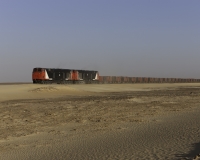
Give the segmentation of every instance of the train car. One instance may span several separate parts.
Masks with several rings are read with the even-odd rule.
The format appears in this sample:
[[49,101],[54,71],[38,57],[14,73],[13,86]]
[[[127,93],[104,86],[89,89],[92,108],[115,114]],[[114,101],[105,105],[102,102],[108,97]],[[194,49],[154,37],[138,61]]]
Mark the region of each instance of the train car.
[[33,83],[42,83],[40,84],[48,83],[56,83],[60,84],[71,83],[98,83],[99,79],[99,75],[98,71],[82,70],[64,69],[46,68],[34,68],[32,74],[32,79]]

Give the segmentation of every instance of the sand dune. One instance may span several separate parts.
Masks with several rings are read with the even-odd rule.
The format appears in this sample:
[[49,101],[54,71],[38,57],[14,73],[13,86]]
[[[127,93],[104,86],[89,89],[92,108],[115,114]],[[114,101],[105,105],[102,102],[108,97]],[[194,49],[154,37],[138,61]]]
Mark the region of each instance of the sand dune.
[[194,159],[199,159],[198,154],[200,151],[200,89],[199,91],[200,84],[146,84],[80,85],[41,85],[25,84],[23,85],[0,85],[0,115],[1,119],[0,148],[0,159],[4,160],[25,159],[35,160],[42,159],[113,159]]

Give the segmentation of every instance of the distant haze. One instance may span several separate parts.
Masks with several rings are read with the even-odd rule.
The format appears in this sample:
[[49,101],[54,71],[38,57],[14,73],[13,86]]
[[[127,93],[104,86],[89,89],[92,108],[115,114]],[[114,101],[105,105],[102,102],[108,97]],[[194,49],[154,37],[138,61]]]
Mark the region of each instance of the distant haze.
[[93,0],[80,0],[72,1],[61,0],[57,1],[53,0],[36,0],[32,1],[26,0],[0,0],[0,82],[27,82],[31,81],[32,68],[38,67],[80,69],[97,70],[103,75],[145,77],[166,77],[189,78],[200,78],[200,1],[196,0],[167,0],[163,1],[159,0],[101,0],[97,1]]

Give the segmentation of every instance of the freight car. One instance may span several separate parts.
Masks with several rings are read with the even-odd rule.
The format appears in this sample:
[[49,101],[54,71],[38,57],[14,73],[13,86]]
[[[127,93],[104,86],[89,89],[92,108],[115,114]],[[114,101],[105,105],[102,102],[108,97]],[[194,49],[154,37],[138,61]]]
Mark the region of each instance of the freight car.
[[123,77],[107,76],[99,76],[99,83],[199,83],[200,81],[200,79],[191,79],[175,78],[160,78],[144,77]]
[[99,79],[99,75],[98,71],[83,70],[65,69],[46,68],[34,68],[32,74],[32,79],[33,83],[39,83],[43,84],[50,83],[67,84],[82,83],[98,83]]

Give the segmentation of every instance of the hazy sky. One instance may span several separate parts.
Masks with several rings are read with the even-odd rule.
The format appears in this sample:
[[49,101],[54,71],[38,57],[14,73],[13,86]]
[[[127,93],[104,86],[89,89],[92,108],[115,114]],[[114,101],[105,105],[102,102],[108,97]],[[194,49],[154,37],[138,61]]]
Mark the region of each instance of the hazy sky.
[[31,81],[32,71],[33,67],[68,68],[79,69],[98,70],[101,75],[158,77],[200,78],[200,0],[0,0],[0,82]]

